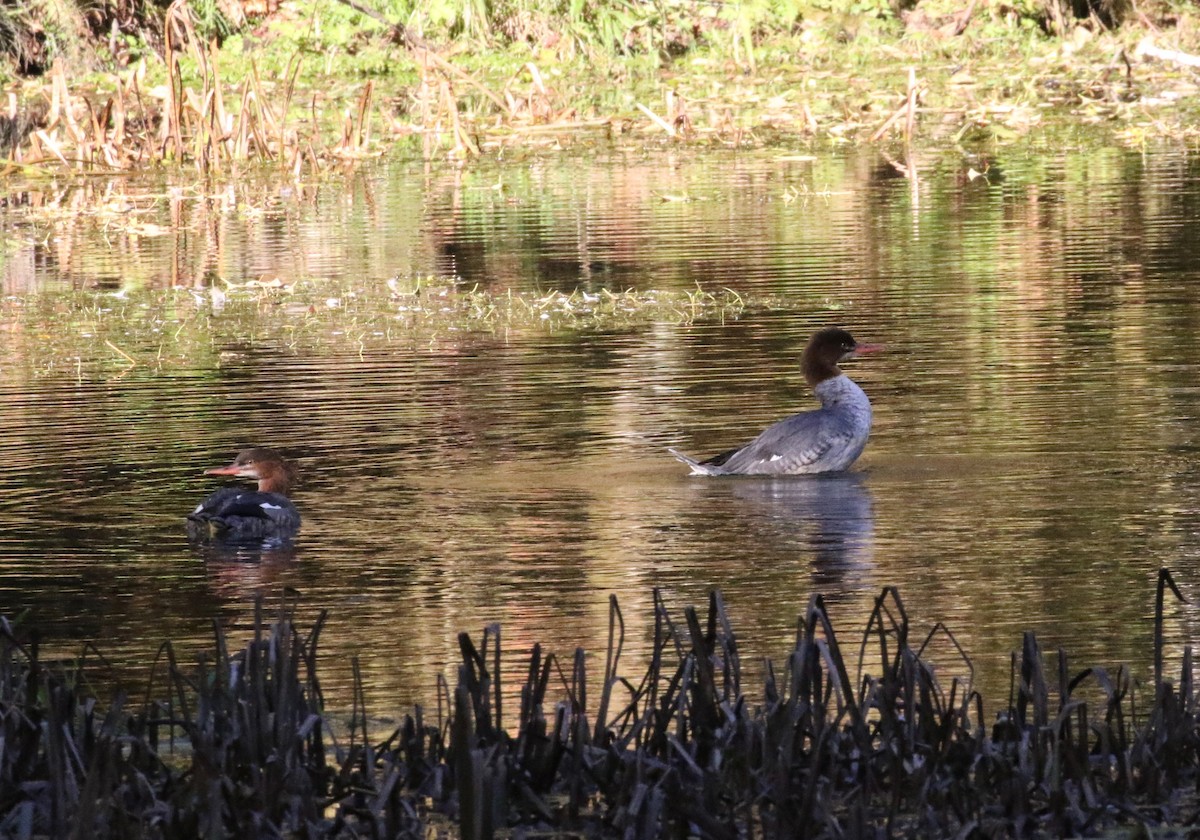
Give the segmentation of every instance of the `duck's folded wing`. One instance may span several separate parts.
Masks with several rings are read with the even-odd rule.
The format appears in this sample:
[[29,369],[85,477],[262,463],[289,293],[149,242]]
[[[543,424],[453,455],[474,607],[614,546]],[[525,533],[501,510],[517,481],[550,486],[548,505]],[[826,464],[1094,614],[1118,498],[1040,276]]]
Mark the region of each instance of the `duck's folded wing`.
[[727,473],[785,475],[803,471],[821,458],[835,446],[845,443],[852,436],[830,412],[819,410],[794,415],[769,427],[755,439],[741,448],[717,456],[706,463],[721,466]]
[[258,514],[270,520],[281,530],[296,529],[300,524],[300,516],[299,512],[292,502],[285,496],[273,493],[261,494],[258,495]]
[[233,487],[227,487],[216,491],[209,496],[190,513],[188,518],[192,520],[207,520],[222,516],[231,505],[236,505],[239,497],[244,495],[244,491]]
[[210,496],[189,515],[189,519],[208,520],[235,517],[261,519],[283,525],[295,526],[299,518],[294,506],[287,498],[278,494],[239,490],[235,488],[223,488]]

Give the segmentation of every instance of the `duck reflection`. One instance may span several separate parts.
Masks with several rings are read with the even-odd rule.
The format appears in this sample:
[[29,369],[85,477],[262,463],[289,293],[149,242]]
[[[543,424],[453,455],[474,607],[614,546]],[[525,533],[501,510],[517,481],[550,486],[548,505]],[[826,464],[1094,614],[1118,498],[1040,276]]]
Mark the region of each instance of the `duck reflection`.
[[204,540],[193,538],[189,542],[193,554],[207,563],[232,564],[290,563],[296,559],[297,554],[295,546],[290,540],[272,539],[231,541],[227,540]]
[[289,542],[270,544],[264,540],[258,544],[202,543],[192,541],[192,552],[205,563],[205,572],[210,592],[230,602],[238,601],[267,592],[274,592],[293,580],[298,554],[295,546]]
[[732,490],[729,497],[743,507],[737,514],[745,520],[755,522],[759,540],[774,543],[765,550],[794,554],[798,548],[811,550],[812,580],[815,590],[855,588],[870,582],[862,579],[874,566],[874,516],[871,495],[862,472],[823,475],[733,480],[723,484]]

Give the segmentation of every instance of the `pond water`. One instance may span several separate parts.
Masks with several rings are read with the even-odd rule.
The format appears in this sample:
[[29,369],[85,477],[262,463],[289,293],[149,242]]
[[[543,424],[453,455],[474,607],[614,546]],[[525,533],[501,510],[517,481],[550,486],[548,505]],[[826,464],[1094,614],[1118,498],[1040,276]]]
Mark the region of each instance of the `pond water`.
[[[1056,149],[986,161],[956,153],[921,160],[917,190],[873,151],[805,157],[772,151],[561,153],[451,167],[397,159],[302,186],[249,177],[228,188],[130,181],[11,185],[0,217],[3,354],[0,381],[0,612],[39,629],[61,654],[94,640],[118,674],[143,679],[160,642],[171,638],[188,653],[208,645],[215,619],[237,635],[249,625],[257,592],[272,605],[291,592],[306,619],[328,608],[324,677],[333,705],[349,707],[350,656],[360,655],[371,711],[387,715],[435,698],[436,674],[454,674],[458,632],[500,622],[506,649],[524,653],[535,640],[563,656],[583,644],[601,669],[610,594],[619,596],[627,628],[626,668],[638,673],[651,627],[654,586],[675,610],[722,590],[747,664],[784,654],[811,592],[824,593],[837,626],[856,640],[879,588],[896,584],[918,631],[944,621],[973,660],[988,699],[1007,696],[1009,652],[1031,628],[1047,650],[1065,647],[1074,666],[1131,664],[1149,673],[1156,569],[1170,567],[1188,595],[1195,593],[1200,537],[1200,161],[1182,154]],[[490,293],[733,290],[746,302],[735,316],[652,320],[604,330],[523,323],[498,329],[338,329],[319,342],[287,341],[261,324],[305,317],[292,304],[227,305],[225,283],[306,281],[330,310],[430,275]],[[813,404],[795,363],[810,332],[833,322],[889,349],[845,366],[874,402],[876,424],[865,454],[849,474],[830,478],[715,480],[690,477],[666,446],[705,456],[746,440],[771,421]],[[304,479],[293,495],[306,520],[293,553],[252,562],[200,557],[188,544],[182,517],[220,482],[201,474],[247,444],[273,445],[298,460]],[[73,320],[73,338],[30,327],[29,308],[77,305],[91,298],[98,322],[120,300],[157,301],[159,351],[94,340]],[[1173,657],[1200,636],[1194,608],[1171,607],[1167,627]]]

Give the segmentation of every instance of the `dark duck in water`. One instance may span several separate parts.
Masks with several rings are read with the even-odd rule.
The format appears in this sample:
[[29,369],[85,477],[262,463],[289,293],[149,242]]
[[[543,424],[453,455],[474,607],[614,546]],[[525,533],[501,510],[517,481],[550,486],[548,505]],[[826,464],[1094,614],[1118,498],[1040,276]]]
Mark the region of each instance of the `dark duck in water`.
[[188,531],[193,538],[226,542],[287,541],[299,531],[301,514],[286,495],[295,477],[295,468],[274,450],[263,448],[243,449],[230,465],[206,470],[205,475],[232,476],[257,480],[257,491],[236,487],[225,487],[212,494],[188,515]]
[[772,425],[747,444],[701,462],[673,449],[668,451],[689,466],[695,475],[790,475],[835,472],[847,469],[860,455],[868,439],[872,418],[870,402],[863,390],[840,370],[838,364],[859,354],[882,349],[878,346],[858,344],[847,331],[837,328],[825,328],[813,335],[800,358],[802,372],[821,404],[821,408],[793,415]]

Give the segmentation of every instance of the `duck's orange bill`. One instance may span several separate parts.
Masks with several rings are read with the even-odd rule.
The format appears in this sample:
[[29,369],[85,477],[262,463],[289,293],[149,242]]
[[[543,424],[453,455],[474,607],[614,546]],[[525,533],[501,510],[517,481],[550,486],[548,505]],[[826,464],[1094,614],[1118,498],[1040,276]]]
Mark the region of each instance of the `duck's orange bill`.
[[865,353],[880,352],[886,349],[886,345],[880,344],[856,344],[854,351],[855,355]]

